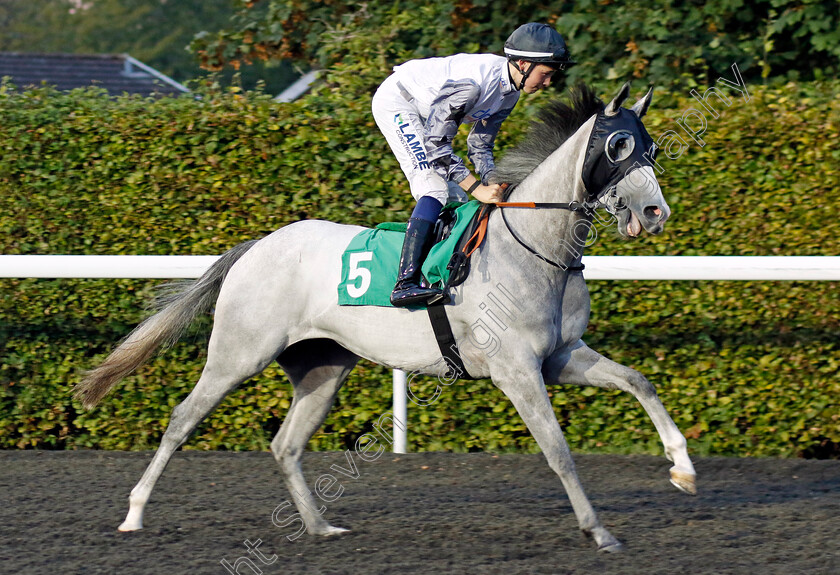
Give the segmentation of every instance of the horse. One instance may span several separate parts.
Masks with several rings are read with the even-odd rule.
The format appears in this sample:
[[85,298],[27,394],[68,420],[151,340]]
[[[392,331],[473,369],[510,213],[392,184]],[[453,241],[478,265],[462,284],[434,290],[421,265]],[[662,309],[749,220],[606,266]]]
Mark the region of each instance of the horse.
[[[452,288],[446,310],[463,364],[472,378],[490,378],[514,406],[565,489],[581,529],[604,552],[620,551],[624,545],[602,525],[578,478],[570,450],[547,393],[547,386],[568,385],[618,389],[634,394],[651,418],[671,462],[670,481],[685,493],[696,494],[695,471],[687,451],[687,441],[663,407],[654,387],[640,372],[607,359],[581,341],[590,316],[590,297],[579,263],[598,206],[607,210],[623,239],[662,232],[670,212],[654,173],[656,147],[641,121],[652,100],[652,88],[630,108],[621,107],[631,91],[628,82],[606,106],[585,84],[571,88],[569,104],[558,99],[541,110],[525,138],[500,159],[495,178],[511,184],[504,204],[490,212],[484,241],[472,256],[472,271],[461,285]],[[74,393],[87,409],[96,405],[116,383],[150,358],[159,348],[175,343],[196,317],[216,307],[205,367],[192,392],[174,410],[157,452],[129,496],[129,511],[119,531],[141,530],[146,503],[172,454],[230,391],[277,361],[294,387],[293,402],[270,447],[308,533],[326,536],[347,532],[324,519],[302,473],[300,461],[308,441],[324,421],[345,378],[361,358],[408,373],[444,377],[451,373],[424,311],[404,308],[338,305],[336,286],[340,283],[342,254],[353,237],[366,228],[308,219],[283,227],[261,239],[244,242],[224,254],[197,280],[187,280],[162,300],[155,313],[139,324],[99,366],[88,372]],[[502,285],[523,313],[510,314],[491,354],[479,321],[488,289]]]

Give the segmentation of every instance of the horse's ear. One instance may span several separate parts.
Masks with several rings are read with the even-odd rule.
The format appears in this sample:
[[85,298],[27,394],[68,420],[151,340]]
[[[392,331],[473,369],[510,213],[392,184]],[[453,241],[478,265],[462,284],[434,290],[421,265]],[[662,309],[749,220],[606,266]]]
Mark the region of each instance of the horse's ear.
[[653,88],[652,84],[645,96],[634,104],[631,109],[640,119],[645,115],[650,105],[652,98]]
[[607,106],[604,113],[608,116],[612,116],[618,113],[621,105],[628,96],[630,92],[630,82],[626,82],[615,97]]

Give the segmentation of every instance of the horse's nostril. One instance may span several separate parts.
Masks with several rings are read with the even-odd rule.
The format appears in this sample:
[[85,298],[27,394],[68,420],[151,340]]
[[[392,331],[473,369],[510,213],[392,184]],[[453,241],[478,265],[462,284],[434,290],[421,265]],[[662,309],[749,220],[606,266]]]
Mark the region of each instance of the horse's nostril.
[[647,206],[643,211],[646,218],[650,220],[657,221],[661,218],[662,213],[661,209],[655,206]]

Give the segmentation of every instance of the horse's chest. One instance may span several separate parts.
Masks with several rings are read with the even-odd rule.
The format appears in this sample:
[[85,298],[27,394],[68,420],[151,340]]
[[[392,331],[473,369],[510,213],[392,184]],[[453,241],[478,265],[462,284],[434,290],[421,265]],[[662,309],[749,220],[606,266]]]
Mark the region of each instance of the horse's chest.
[[585,314],[578,312],[571,314],[564,314],[556,319],[554,326],[556,336],[555,343],[555,349],[569,346],[574,344],[582,338],[586,330],[589,315],[587,310]]

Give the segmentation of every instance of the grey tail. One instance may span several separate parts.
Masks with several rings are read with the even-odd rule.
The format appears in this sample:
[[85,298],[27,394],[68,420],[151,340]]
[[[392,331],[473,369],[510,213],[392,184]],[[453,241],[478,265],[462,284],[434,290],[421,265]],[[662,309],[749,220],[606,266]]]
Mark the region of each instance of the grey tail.
[[105,360],[101,365],[86,373],[84,378],[74,391],[74,397],[82,402],[83,406],[89,409],[97,405],[101,400],[116,384],[150,359],[159,348],[168,348],[178,341],[196,317],[209,312],[218,297],[222,284],[230,269],[253,245],[257,239],[237,245],[224,254],[199,279],[173,282],[163,285],[152,306],[158,311],[138,325]]

